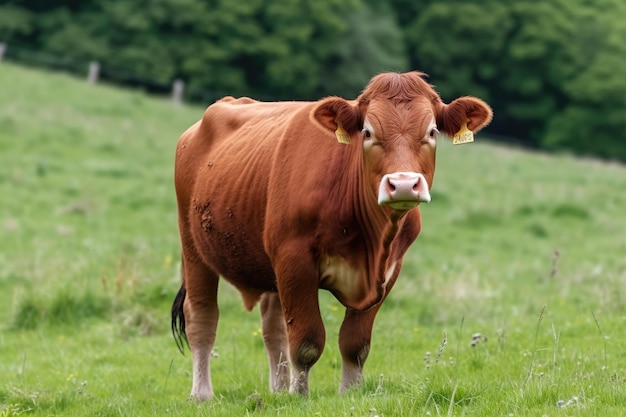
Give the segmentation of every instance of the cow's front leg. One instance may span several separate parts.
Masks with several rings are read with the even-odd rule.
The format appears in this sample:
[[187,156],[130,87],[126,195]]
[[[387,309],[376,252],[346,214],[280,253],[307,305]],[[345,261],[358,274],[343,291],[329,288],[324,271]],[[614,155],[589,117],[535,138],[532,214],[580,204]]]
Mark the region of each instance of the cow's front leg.
[[269,375],[270,391],[275,392],[289,388],[290,379],[289,370],[287,329],[278,293],[267,292],[262,295],[260,302],[260,309],[261,313],[263,337],[269,363]]
[[385,287],[386,291],[381,301],[376,305],[365,311],[360,311],[347,308],[346,313],[339,334],[339,346],[342,357],[342,377],[339,392],[344,393],[354,386],[359,387],[361,384],[364,364],[370,352],[370,347],[372,330],[375,318],[383,302],[389,294],[397,279],[401,269],[402,263],[402,258],[392,268]]
[[371,336],[374,320],[379,308],[380,304],[366,311],[360,311],[347,309],[339,334],[339,346],[342,358],[342,377],[339,392],[342,394],[354,386],[360,386],[362,379],[363,367],[369,353],[370,349]]
[[302,248],[297,245],[292,245],[283,248],[282,254],[276,258],[275,267],[279,295],[288,332],[289,356],[292,372],[290,392],[308,395],[308,379],[311,368],[317,361],[321,355],[325,341],[325,332],[319,309],[318,294],[318,275],[316,265],[309,253],[309,247]]
[[309,391],[309,374],[312,367],[318,360],[322,353],[325,341],[325,333],[319,310],[319,304],[310,302],[310,308],[302,308],[299,312],[295,313],[291,306],[284,308],[291,313],[286,313],[286,319],[288,327],[290,360],[292,373],[291,378],[290,392],[304,395],[308,395]]
[[213,391],[210,372],[210,356],[215,340],[219,314],[217,302],[218,275],[202,264],[193,261],[183,260],[183,270],[186,295],[183,305],[186,329],[186,334],[192,354],[193,368],[193,381],[190,399],[204,401],[213,398]]

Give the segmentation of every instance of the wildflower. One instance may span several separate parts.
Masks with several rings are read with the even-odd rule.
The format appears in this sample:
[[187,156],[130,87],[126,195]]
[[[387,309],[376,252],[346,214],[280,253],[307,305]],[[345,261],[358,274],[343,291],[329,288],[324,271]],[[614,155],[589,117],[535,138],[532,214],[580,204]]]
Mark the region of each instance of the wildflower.
[[471,344],[470,342],[471,347],[474,347],[482,341],[485,342],[488,340],[486,336],[484,336],[480,333],[476,333],[472,335]]
[[443,338],[439,348],[435,362],[438,363],[440,357],[444,350],[446,345],[447,345],[447,334],[445,330],[444,330],[443,334]]

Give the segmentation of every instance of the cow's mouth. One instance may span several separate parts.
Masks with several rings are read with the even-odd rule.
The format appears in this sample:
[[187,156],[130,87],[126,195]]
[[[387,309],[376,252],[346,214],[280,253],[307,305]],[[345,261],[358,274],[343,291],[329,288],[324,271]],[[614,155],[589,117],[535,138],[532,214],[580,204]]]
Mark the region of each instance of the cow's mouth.
[[429,203],[431,198],[426,180],[422,173],[408,172],[397,172],[392,174],[387,174],[382,177],[379,188],[378,201],[378,205],[386,205],[396,210],[408,210],[416,207],[423,202]]
[[404,211],[409,210],[418,206],[422,202],[420,201],[392,201],[394,202],[384,203],[384,204],[394,209],[395,210]]

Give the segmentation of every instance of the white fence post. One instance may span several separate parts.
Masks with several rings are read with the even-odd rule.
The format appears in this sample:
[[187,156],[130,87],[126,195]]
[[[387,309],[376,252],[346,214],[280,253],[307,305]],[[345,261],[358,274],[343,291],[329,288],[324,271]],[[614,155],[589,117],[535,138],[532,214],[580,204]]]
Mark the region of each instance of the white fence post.
[[0,43],[0,62],[2,62],[4,56],[6,51],[6,44],[4,43]]
[[88,79],[88,83],[92,84],[96,84],[99,78],[100,66],[100,64],[96,61],[91,61],[89,65]]
[[173,82],[172,89],[172,101],[176,104],[182,104],[183,98],[184,89],[185,85],[184,81],[179,79],[175,79]]

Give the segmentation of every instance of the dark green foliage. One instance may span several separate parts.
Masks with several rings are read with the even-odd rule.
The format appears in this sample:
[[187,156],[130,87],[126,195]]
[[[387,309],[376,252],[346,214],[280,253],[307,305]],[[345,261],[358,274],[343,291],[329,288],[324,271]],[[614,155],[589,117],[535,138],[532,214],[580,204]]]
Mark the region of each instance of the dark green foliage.
[[531,235],[538,238],[545,238],[549,236],[549,232],[543,224],[537,222],[533,222],[526,227],[526,231]]
[[462,94],[475,94],[484,98],[494,107],[495,115],[490,131],[503,135],[526,139],[531,145],[594,154],[605,157],[626,159],[626,143],[621,139],[626,126],[626,47],[623,41],[626,37],[622,16],[626,14],[626,4],[618,0],[604,0],[601,5],[581,0],[558,0],[549,2],[523,1],[514,2],[449,0],[424,6],[419,16],[405,25],[411,54],[411,65],[422,69],[431,74],[443,96],[449,99]]
[[0,41],[10,42],[17,38],[28,35],[32,31],[33,21],[32,13],[26,9],[9,4],[0,7]]
[[21,300],[15,311],[12,324],[14,329],[31,329],[36,328],[40,320],[41,312],[38,304],[34,297],[30,296]]
[[85,73],[87,61],[96,60],[102,64],[102,79],[142,86],[154,92],[168,92],[173,78],[185,80],[189,99],[207,104],[223,95],[245,95],[260,99],[316,99],[329,94],[354,98],[374,74],[387,70],[419,69],[429,74],[445,101],[467,94],[477,95],[492,104],[496,115],[488,131],[506,138],[522,138],[528,145],[626,160],[626,76],[626,24],[626,2],[619,0],[556,0],[552,1],[446,0],[435,1],[311,0],[238,1],[222,0],[104,0],[71,1],[7,0],[0,7],[0,41],[9,43],[8,57],[16,60]]
[[23,297],[16,305],[12,321],[12,326],[15,330],[26,329],[33,329],[43,324],[48,325],[61,325],[76,324],[87,319],[106,317],[112,310],[112,303],[110,299],[87,292],[83,294],[75,294],[68,291],[60,291],[48,299],[43,299],[31,293]]
[[134,84],[142,84],[153,90],[167,90],[173,78],[184,79],[194,100],[211,101],[222,95],[245,95],[268,99],[304,99],[339,93],[356,96],[373,75],[384,70],[407,70],[402,32],[396,24],[391,10],[383,7],[370,8],[358,0],[306,0],[248,1],[156,0],[152,1],[94,0],[68,7],[62,3],[17,3],[0,6],[0,40],[37,47],[54,56],[61,56],[80,62],[95,60],[101,62],[103,76]]
[[348,97],[356,97],[364,87],[366,82],[374,74],[385,71],[405,71],[409,66],[402,33],[396,23],[391,9],[384,4],[379,3],[370,7],[366,5],[345,17],[345,23],[349,29],[348,33],[336,41],[335,58],[331,61],[327,77],[323,81],[323,90],[339,96]]
[[588,210],[581,206],[574,204],[565,204],[561,204],[555,207],[552,211],[552,215],[557,218],[568,218],[580,220],[588,220],[591,216]]
[[497,227],[501,224],[502,220],[502,214],[491,213],[484,210],[476,211],[472,210],[468,210],[465,214],[464,218],[457,222],[464,227],[476,229],[478,230],[486,228]]

